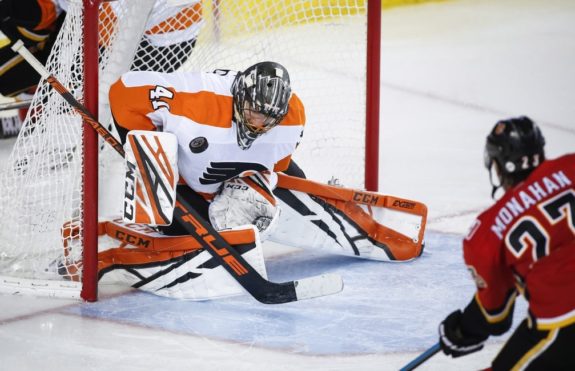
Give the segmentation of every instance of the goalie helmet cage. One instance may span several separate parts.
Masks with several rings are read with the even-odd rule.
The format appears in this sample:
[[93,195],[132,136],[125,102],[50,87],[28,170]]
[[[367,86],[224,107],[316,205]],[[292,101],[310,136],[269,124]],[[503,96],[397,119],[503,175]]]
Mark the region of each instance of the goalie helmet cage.
[[[303,141],[293,157],[311,179],[327,182],[333,175],[347,186],[377,191],[381,0],[288,0],[280,2],[269,0],[232,1],[228,0],[121,0],[109,1],[87,0],[68,0],[67,14],[46,66],[105,125],[111,121],[106,94],[110,85],[124,72],[130,70],[157,70],[167,72],[178,70],[244,69],[257,62],[271,60],[281,63],[290,71],[293,89],[302,99],[306,108],[307,123]],[[100,142],[96,134],[46,82],[41,81],[22,129],[5,167],[0,174],[0,206],[5,222],[0,228],[0,291],[80,298],[89,301],[97,300],[98,219],[120,214],[123,189],[122,159]],[[159,54],[151,45],[161,46]]]

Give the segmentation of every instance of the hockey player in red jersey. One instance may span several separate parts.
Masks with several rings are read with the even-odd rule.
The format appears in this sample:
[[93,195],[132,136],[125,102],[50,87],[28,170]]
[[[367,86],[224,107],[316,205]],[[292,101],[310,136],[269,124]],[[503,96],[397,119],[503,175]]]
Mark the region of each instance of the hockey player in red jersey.
[[[498,122],[488,136],[485,151],[485,165],[490,171],[494,195],[500,186],[505,192],[496,203],[477,218],[463,244],[464,260],[477,285],[476,294],[465,309],[452,312],[439,326],[440,345],[445,354],[458,357],[480,350],[488,336],[504,334],[511,328],[515,297],[522,294],[529,303],[528,317],[523,320],[491,364],[493,370],[575,370],[575,360],[570,353],[575,343],[575,154],[568,154],[553,160],[545,159],[544,148],[545,140],[538,126],[528,118],[523,116]],[[493,175],[500,181],[494,183]]]

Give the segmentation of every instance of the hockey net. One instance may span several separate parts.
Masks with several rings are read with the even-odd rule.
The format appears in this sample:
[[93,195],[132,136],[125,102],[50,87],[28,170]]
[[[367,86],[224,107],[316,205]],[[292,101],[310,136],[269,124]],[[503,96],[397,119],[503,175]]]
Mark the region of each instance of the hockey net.
[[[99,61],[98,100],[99,120],[106,125],[110,120],[107,98],[108,87],[124,72],[130,70],[155,70],[167,72],[177,70],[243,69],[259,61],[270,60],[282,63],[290,72],[293,89],[301,98],[306,108],[307,124],[303,139],[294,158],[310,178],[324,182],[335,176],[345,186],[363,188],[365,179],[366,99],[367,0],[291,0],[279,2],[268,0],[236,1],[229,0],[193,1],[171,0],[118,0],[99,4]],[[83,178],[86,160],[94,156],[84,147],[82,120],[46,82],[40,82],[27,117],[11,154],[0,174],[0,211],[4,217],[0,232],[0,284],[6,292],[31,292],[56,296],[79,296],[86,278],[82,266],[69,266],[80,260],[88,246],[83,246],[83,236],[89,227],[85,221],[87,197]],[[84,9],[82,0],[69,0],[65,20],[46,66],[81,101],[85,90],[83,30]],[[99,217],[119,215],[122,203],[123,183],[121,158],[100,143],[99,154]],[[62,277],[73,271],[79,283]],[[150,43],[164,48],[161,53],[153,52]],[[82,292],[81,297],[90,299],[95,294]]]

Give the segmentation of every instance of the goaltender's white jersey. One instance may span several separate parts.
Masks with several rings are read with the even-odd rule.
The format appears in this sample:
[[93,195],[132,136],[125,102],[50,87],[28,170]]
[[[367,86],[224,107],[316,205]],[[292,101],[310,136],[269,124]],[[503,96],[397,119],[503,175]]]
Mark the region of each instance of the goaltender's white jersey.
[[115,122],[124,129],[160,130],[176,134],[178,141],[178,166],[180,175],[191,188],[197,192],[210,194],[217,192],[222,182],[250,171],[282,171],[286,169],[303,133],[305,122],[304,106],[294,93],[290,99],[288,113],[279,125],[256,139],[249,149],[242,151],[237,142],[237,127],[233,119],[233,104],[231,87],[237,71],[217,70],[212,73],[198,72],[178,72],[169,74],[153,72],[128,72],[112,85],[110,91],[110,106]]

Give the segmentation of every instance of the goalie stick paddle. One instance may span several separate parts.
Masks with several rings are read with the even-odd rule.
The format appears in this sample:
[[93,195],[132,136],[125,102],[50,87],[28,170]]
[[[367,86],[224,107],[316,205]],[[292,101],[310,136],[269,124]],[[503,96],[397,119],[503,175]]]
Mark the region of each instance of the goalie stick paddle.
[[[337,293],[343,289],[343,282],[340,276],[335,274],[327,274],[281,283],[270,282],[264,278],[236,251],[230,246],[208,222],[204,220],[194,208],[181,196],[177,194],[174,215],[174,220],[178,223],[206,249],[229,273],[241,286],[257,300],[266,304],[278,304],[313,298]],[[72,107],[94,130],[124,158],[125,152],[121,144],[81,103],[77,101],[71,93],[24,47],[22,41],[18,40],[11,48],[23,57]]]
[[433,356],[440,351],[441,347],[440,348],[440,343],[438,342],[417,357],[402,368],[401,367],[400,371],[409,371],[413,370]]

